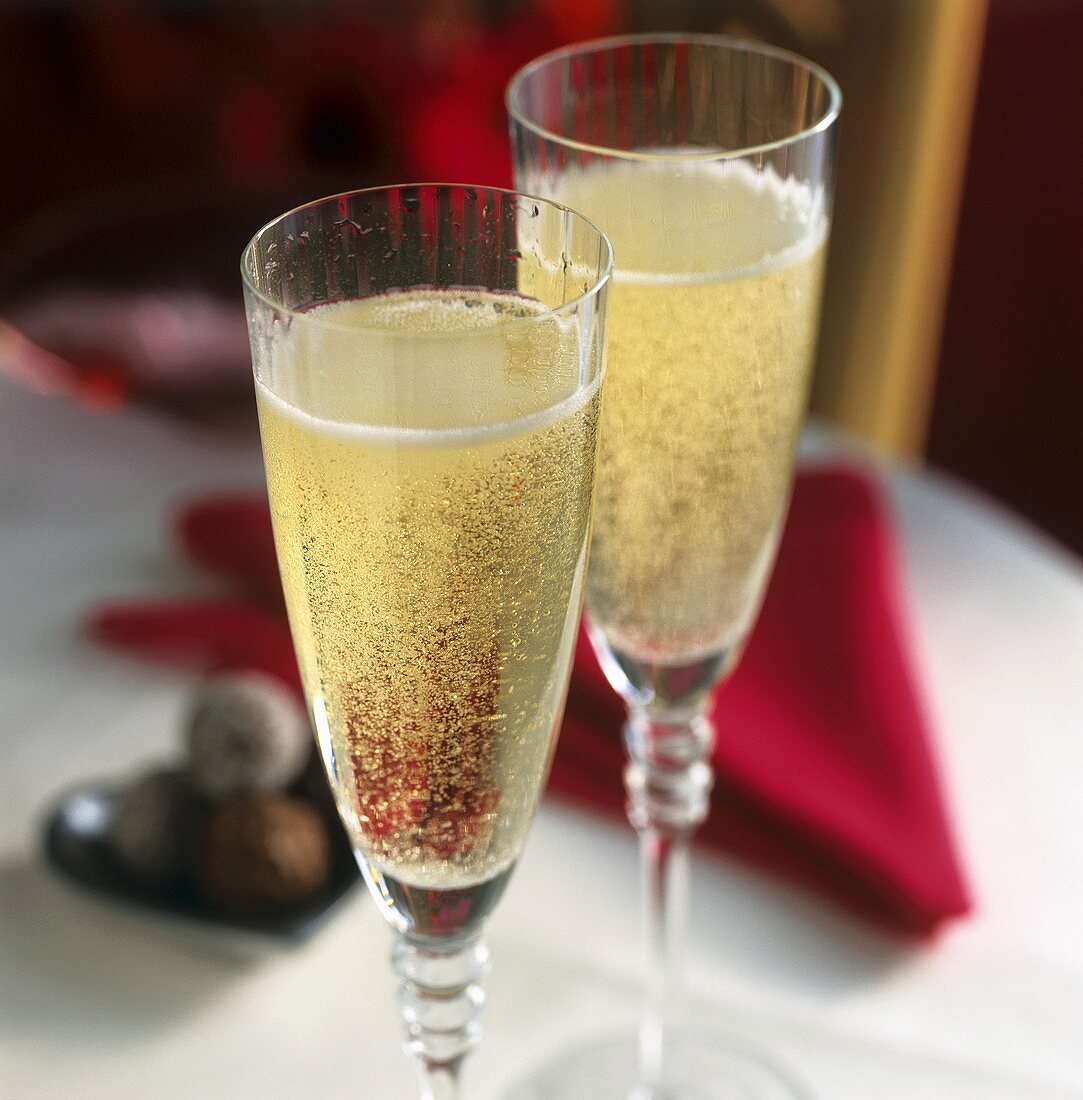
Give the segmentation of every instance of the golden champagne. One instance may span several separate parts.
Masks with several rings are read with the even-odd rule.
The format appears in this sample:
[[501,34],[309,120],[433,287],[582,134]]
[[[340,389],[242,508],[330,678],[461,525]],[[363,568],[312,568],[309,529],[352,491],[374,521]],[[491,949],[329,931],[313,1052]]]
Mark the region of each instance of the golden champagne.
[[587,593],[588,613],[615,651],[639,662],[674,665],[737,650],[751,624],[772,562],[788,492],[795,444],[804,409],[817,328],[826,224],[820,197],[807,187],[739,162],[624,161],[567,173],[558,186],[559,200],[595,219],[614,243],[616,271],[609,298],[607,391],[602,414],[593,542]]
[[563,702],[585,571],[599,400],[597,382],[581,385],[579,335],[574,320],[546,317],[538,303],[514,294],[417,290],[322,307],[295,318],[279,338],[257,395],[279,562],[306,695],[343,818],[372,875],[414,888],[461,889],[488,882],[509,869],[521,850],[545,777]]

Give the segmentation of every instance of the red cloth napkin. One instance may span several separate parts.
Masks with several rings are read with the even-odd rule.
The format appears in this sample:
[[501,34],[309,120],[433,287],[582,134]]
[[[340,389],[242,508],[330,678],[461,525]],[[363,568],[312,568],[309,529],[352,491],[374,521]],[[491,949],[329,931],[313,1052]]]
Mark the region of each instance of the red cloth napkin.
[[[715,692],[711,714],[717,733],[711,813],[697,839],[804,881],[899,932],[930,935],[945,919],[967,913],[970,903],[940,789],[929,734],[908,661],[895,550],[886,510],[872,481],[854,470],[833,468],[800,473],[767,598],[745,654],[731,678]],[[550,790],[601,810],[620,811],[624,802],[621,780],[623,704],[608,686],[587,640],[581,636]]]
[[[715,696],[712,714],[718,733],[711,815],[699,833],[700,841],[799,879],[897,931],[925,936],[970,905],[941,795],[928,733],[909,666],[897,595],[899,583],[890,526],[877,490],[866,477],[852,470],[830,469],[799,474],[776,568],[758,624],[738,669]],[[218,497],[194,503],[179,512],[176,535],[189,559],[235,588],[237,597],[103,605],[90,618],[91,633],[106,644],[146,657],[205,668],[260,668],[298,686],[296,665],[283,611],[266,502],[250,497]],[[580,635],[565,721],[548,789],[601,812],[623,812],[623,705],[606,683],[584,635]]]

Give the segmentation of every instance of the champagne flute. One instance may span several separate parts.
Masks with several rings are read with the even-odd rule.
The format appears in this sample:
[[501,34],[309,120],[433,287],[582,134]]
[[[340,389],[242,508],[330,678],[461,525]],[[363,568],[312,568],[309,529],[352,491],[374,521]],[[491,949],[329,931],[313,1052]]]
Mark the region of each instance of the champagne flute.
[[824,70],[785,51],[713,36],[665,34],[602,40],[562,49],[534,61],[514,76],[507,93],[517,186],[560,200],[594,217],[613,242],[615,262],[608,328],[610,372],[602,418],[593,546],[587,585],[587,623],[604,671],[630,707],[626,726],[628,815],[641,840],[649,963],[646,1007],[636,1048],[620,1043],[567,1058],[538,1077],[524,1097],[589,1097],[650,1097],[785,1097],[795,1092],[779,1072],[712,1041],[698,1049],[677,1026],[690,838],[708,812],[713,732],[706,714],[710,690],[733,669],[759,608],[784,517],[815,342],[830,202],[839,89]]
[[478,1040],[486,952],[479,937],[519,857],[547,772],[563,707],[581,603],[590,526],[610,245],[592,222],[554,203],[501,190],[421,184],[360,191],[311,202],[276,219],[254,236],[242,259],[261,433],[280,570],[308,708],[338,807],[369,888],[397,934],[392,954],[406,1036],[426,1100],[454,1100],[464,1057]]

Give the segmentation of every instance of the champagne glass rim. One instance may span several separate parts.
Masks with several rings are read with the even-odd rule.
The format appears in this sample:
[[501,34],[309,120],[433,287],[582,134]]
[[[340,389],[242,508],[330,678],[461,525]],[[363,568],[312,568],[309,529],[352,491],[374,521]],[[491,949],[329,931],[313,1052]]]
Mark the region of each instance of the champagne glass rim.
[[[614,253],[611,241],[595,220],[562,203],[515,189],[470,183],[418,182],[374,186],[333,193],[300,204],[274,217],[257,230],[242,251],[240,262],[241,275],[245,288],[261,303],[281,314],[305,319],[327,329],[336,329],[356,334],[366,330],[364,326],[343,326],[321,319],[315,319],[304,309],[295,309],[275,300],[257,286],[251,272],[257,244],[267,232],[288,218],[331,202],[366,195],[385,194],[392,191],[430,189],[443,191],[480,192],[496,193],[539,204],[567,213],[590,228],[598,237],[602,251],[600,270],[592,277],[591,286],[557,306],[549,306],[535,314],[520,318],[511,318],[493,327],[501,330],[525,324],[532,325],[570,312],[597,295],[611,278],[614,265]],[[472,330],[452,331],[411,332],[412,339],[427,336],[443,339],[476,335]],[[387,329],[374,326],[370,331],[388,333]]]
[[[689,161],[727,161],[775,151],[829,129],[839,116],[842,104],[842,94],[838,84],[825,68],[795,52],[748,39],[708,33],[649,32],[605,37],[576,43],[547,52],[524,65],[510,79],[505,92],[505,108],[516,123],[543,139],[581,152],[618,159],[660,162]],[[647,44],[706,46],[735,53],[755,54],[787,62],[815,76],[828,91],[828,103],[820,117],[812,124],[777,140],[731,149],[712,149],[671,151],[629,150],[587,142],[554,132],[536,122],[521,110],[516,101],[517,94],[525,80],[542,68],[561,59],[610,51],[621,47]]]

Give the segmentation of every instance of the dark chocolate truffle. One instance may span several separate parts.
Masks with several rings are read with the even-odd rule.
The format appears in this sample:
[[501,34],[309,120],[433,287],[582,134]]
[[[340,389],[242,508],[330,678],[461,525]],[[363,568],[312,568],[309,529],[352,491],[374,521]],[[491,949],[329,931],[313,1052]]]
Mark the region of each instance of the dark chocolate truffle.
[[159,769],[145,773],[122,790],[118,796],[109,830],[109,836],[119,861],[130,874],[145,885],[163,888],[176,882],[186,870],[195,835],[206,810],[206,805],[184,773],[174,769]]
[[197,787],[210,797],[220,799],[243,793],[282,790],[301,774],[310,756],[312,739],[307,716],[293,693],[280,680],[259,672],[235,672],[214,677],[203,684],[189,720],[187,736],[189,770]]
[[329,874],[329,843],[317,810],[299,799],[275,795],[248,795],[231,800],[214,810],[200,835],[194,861],[194,881],[205,899],[223,911],[248,914],[285,909],[311,898],[326,884]]

